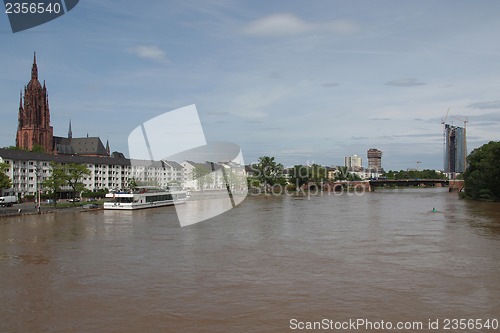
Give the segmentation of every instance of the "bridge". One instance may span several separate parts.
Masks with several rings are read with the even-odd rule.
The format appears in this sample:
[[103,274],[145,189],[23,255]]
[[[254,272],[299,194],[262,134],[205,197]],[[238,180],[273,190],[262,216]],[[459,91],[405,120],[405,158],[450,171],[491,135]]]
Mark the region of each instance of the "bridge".
[[370,185],[373,187],[400,187],[405,186],[403,187],[409,186],[430,187],[434,186],[439,187],[449,186],[449,179],[400,179],[398,180],[370,180]]
[[450,192],[457,192],[462,191],[464,185],[463,180],[434,179],[409,179],[391,180],[385,179],[387,180],[377,180],[355,181],[329,181],[323,183],[323,191],[333,191],[337,192],[346,189],[356,189],[370,192],[375,190],[376,187],[409,187],[413,186],[418,187],[443,187],[448,186]]

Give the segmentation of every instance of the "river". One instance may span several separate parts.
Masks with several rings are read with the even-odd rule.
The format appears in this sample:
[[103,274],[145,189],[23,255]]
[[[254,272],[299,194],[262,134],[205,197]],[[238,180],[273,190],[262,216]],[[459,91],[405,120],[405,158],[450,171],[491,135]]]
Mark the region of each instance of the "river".
[[[340,323],[362,319],[373,323],[422,322],[423,326],[399,331],[410,332],[443,332],[446,320],[463,319],[500,320],[500,204],[462,200],[442,188],[381,190],[358,196],[343,195],[289,196],[250,196],[236,208],[207,221],[180,228],[174,206],[130,212],[114,211],[72,212],[4,218],[0,220],[0,332],[290,332],[325,319]],[[496,332],[476,326],[465,330],[446,330],[461,332]],[[429,321],[438,321],[439,331],[428,329]],[[350,332],[372,331],[364,326]]]

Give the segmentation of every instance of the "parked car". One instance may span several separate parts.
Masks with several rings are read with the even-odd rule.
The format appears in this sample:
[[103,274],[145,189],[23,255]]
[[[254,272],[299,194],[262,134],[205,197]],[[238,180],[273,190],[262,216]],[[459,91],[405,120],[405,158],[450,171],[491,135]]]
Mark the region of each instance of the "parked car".
[[88,198],[87,201],[90,202],[94,202],[98,200],[95,198]]
[[16,196],[2,196],[4,197],[0,197],[0,204],[1,206],[10,207],[14,204],[18,202]]
[[70,199],[69,202],[80,202],[80,199],[78,198],[73,198],[75,199]]

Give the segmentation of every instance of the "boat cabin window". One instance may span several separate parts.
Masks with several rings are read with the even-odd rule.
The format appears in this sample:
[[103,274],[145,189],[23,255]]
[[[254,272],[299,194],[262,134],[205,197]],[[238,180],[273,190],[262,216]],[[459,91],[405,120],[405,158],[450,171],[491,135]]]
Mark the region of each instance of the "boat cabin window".
[[147,196],[146,198],[146,202],[154,202],[161,201],[172,200],[172,196],[171,194],[168,194],[164,195],[159,195]]

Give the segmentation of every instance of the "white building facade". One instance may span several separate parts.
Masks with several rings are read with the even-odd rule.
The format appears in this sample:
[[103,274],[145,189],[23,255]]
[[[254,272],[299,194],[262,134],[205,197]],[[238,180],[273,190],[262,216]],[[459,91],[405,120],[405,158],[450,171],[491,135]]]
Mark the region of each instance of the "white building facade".
[[[67,164],[72,163],[85,165],[91,173],[81,179],[87,191],[109,190],[114,191],[127,189],[133,181],[140,185],[151,185],[163,188],[174,187],[195,190],[226,189],[226,181],[230,186],[238,189],[246,185],[246,177],[244,168],[230,163],[197,163],[190,161],[184,161],[180,163],[173,161],[155,161],[128,159],[123,157],[84,156],[72,155],[56,155],[7,149],[0,149],[0,162],[5,163],[11,166],[4,172],[12,181],[12,187],[2,191],[2,195],[15,195],[22,198],[27,195],[34,195],[39,190],[44,191],[41,183],[51,176],[52,170],[51,163]],[[201,182],[193,177],[193,170],[197,167],[205,168],[208,174],[207,181]],[[71,192],[71,188],[64,187],[61,192]]]

